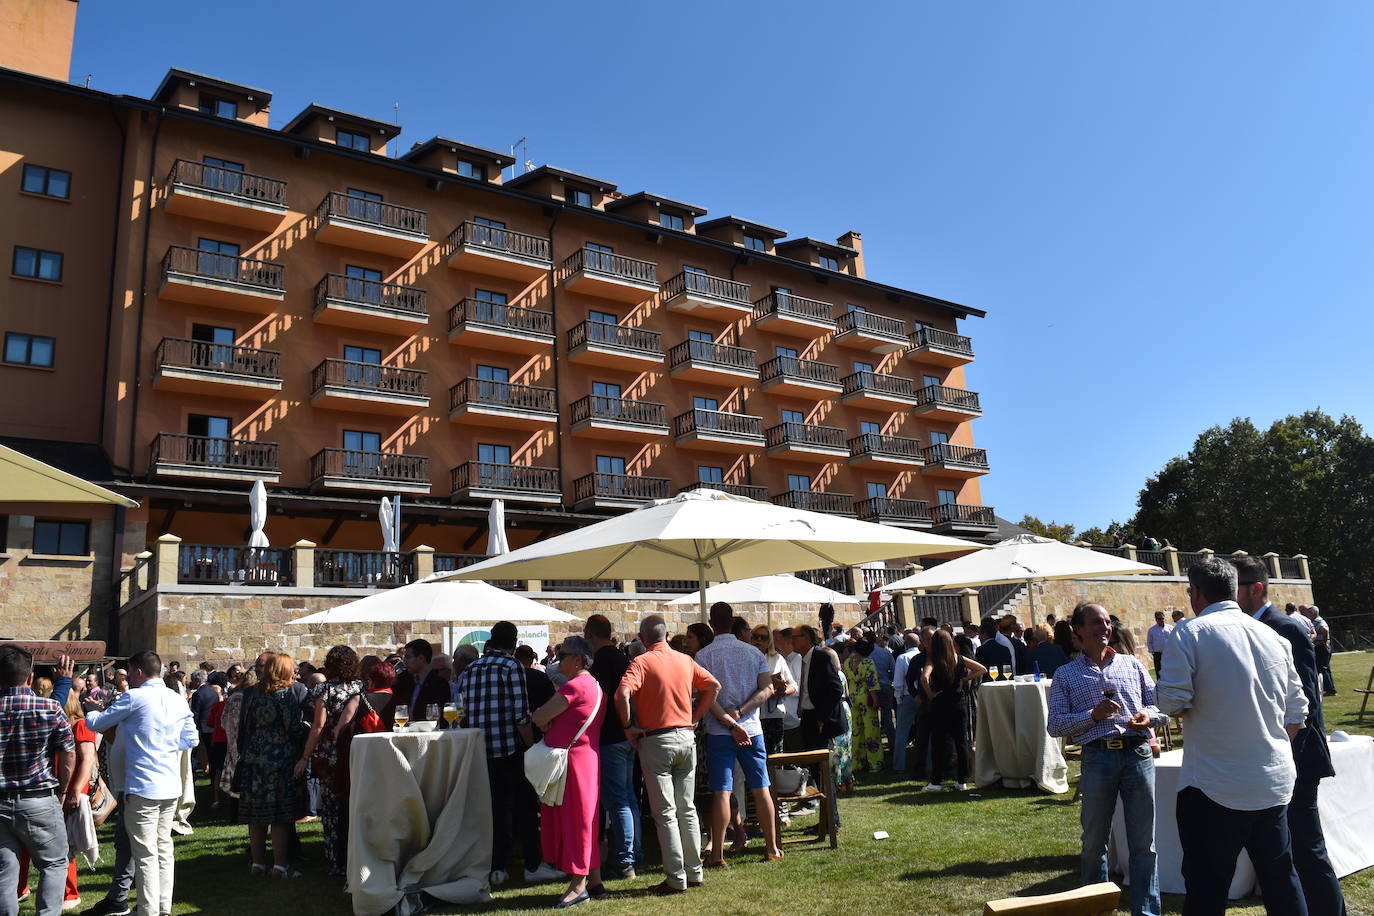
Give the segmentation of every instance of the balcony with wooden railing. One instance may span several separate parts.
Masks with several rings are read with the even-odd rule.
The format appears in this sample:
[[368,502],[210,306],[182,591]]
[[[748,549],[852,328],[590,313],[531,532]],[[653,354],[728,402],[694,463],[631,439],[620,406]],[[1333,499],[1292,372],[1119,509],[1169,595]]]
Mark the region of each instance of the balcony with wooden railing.
[[945,503],[931,506],[933,523],[937,532],[948,533],[980,533],[995,529],[997,525],[993,508],[986,506]]
[[325,448],[310,457],[309,470],[312,491],[348,491],[397,492],[427,496],[430,490],[427,457],[394,452],[368,451],[338,448]]
[[986,450],[982,449],[945,443],[937,443],[926,448],[923,453],[925,463],[922,473],[937,476],[961,478],[970,478],[989,473],[989,465]]
[[281,354],[277,351],[195,340],[167,337],[160,342],[154,354],[153,387],[160,390],[262,400],[269,392],[281,390],[282,385],[280,366]]
[[675,441],[680,447],[736,454],[748,453],[762,447],[764,443],[761,417],[706,409],[694,409],[674,417],[673,430]]
[[668,309],[696,316],[708,317],[729,322],[750,313],[752,309],[748,284],[695,271],[682,270],[664,283],[661,291],[664,306]]
[[567,332],[568,360],[582,364],[633,370],[663,365],[664,356],[661,333],[651,330],[589,319],[574,326]]
[[178,246],[170,246],[162,261],[159,295],[162,299],[267,315],[276,311],[284,299],[284,266],[278,263]]
[[425,211],[338,192],[329,192],[316,209],[316,237],[320,241],[349,248],[409,259],[429,243],[427,217]]
[[365,362],[328,358],[315,367],[311,375],[311,403],[318,407],[407,417],[428,406],[427,373],[420,370],[381,365]]
[[241,545],[183,544],[177,545],[177,583],[197,585],[266,586],[290,587],[295,585],[294,572],[294,552],[291,548],[251,547]]
[[953,332],[927,326],[919,328],[910,335],[909,344],[906,356],[918,362],[952,368],[970,363],[975,359],[970,338]]
[[168,213],[266,232],[276,228],[287,213],[285,181],[228,168],[184,159],[176,159],[168,176],[164,194],[164,205]]
[[857,371],[841,379],[843,391],[841,401],[852,406],[879,409],[890,409],[913,406],[916,402],[915,385],[912,379],[892,374],[872,371]]
[[760,389],[773,394],[818,399],[841,393],[839,367],[835,365],[791,356],[777,356],[762,363],[759,368]]
[[454,268],[485,275],[527,282],[547,273],[552,267],[550,238],[524,233],[465,220],[448,237],[445,248],[447,265]]
[[589,248],[580,248],[563,261],[559,271],[559,279],[565,288],[582,294],[634,304],[641,302],[659,290],[656,263]]
[[894,469],[919,467],[924,460],[919,439],[874,433],[865,433],[847,440],[850,464]]
[[979,395],[975,392],[943,385],[929,385],[916,391],[917,401],[913,408],[915,414],[927,419],[958,422],[980,416],[982,412]]
[[621,441],[648,442],[664,438],[668,433],[666,405],[627,398],[591,395],[573,402],[570,406],[570,431],[574,436]]
[[757,352],[751,349],[703,340],[689,339],[673,346],[668,350],[667,359],[671,377],[685,380],[725,385],[737,385],[745,381],[754,381],[758,379]]
[[853,496],[848,494],[799,490],[789,490],[771,496],[771,503],[788,508],[819,512],[830,514],[853,516],[855,512]]
[[667,478],[648,477],[636,475],[605,473],[591,473],[575,480],[573,488],[575,509],[580,510],[600,508],[633,508],[650,501],[669,497],[671,481]]
[[472,298],[463,298],[448,313],[449,342],[456,344],[526,354],[548,352],[555,340],[552,311],[548,311]]
[[415,555],[410,552],[394,552],[371,550],[346,550],[319,548],[314,550],[314,587],[325,588],[356,587],[361,588],[389,588],[403,586],[415,581]]
[[534,430],[556,425],[558,420],[557,393],[555,389],[471,377],[460,381],[450,389],[449,415],[452,422],[467,425]]
[[876,523],[917,528],[929,528],[933,523],[931,508],[926,500],[886,497],[870,497],[855,502],[855,509],[859,519]]
[[845,444],[844,429],[801,422],[788,421],[765,430],[765,444],[770,455],[781,455],[801,459],[824,461],[834,458],[847,456],[850,452]]
[[791,293],[774,292],[754,302],[753,316],[756,327],[774,332],[815,339],[835,331],[834,307],[832,303],[796,295]]
[[904,351],[909,346],[909,326],[905,321],[865,310],[855,309],[841,314],[837,321],[834,343],[841,346],[882,354]]
[[562,503],[562,487],[558,468],[520,465],[478,461],[469,461],[451,469],[451,500],[455,502],[498,499],[527,503],[554,505]]
[[768,501],[768,490],[764,487],[745,484],[702,481],[697,481],[679,489],[679,493],[697,490],[709,489],[760,501]]
[[161,433],[153,441],[150,448],[149,471],[152,476],[165,479],[174,478],[245,482],[261,480],[267,483],[277,483],[280,477],[277,443],[243,439],[211,437],[174,433]]
[[314,321],[319,324],[395,334],[409,335],[429,324],[426,290],[392,283],[329,273],[315,287]]

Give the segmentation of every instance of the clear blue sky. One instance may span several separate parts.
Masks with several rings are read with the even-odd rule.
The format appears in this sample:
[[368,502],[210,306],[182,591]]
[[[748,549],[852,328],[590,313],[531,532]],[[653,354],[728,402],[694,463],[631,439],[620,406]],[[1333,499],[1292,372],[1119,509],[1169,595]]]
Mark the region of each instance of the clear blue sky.
[[72,76],[102,90],[148,96],[171,65],[271,89],[274,128],[312,101],[388,120],[399,103],[403,146],[439,134],[499,149],[527,136],[529,159],[611,179],[627,192],[643,189],[824,239],[859,229],[873,279],[984,308],[989,318],[964,323],[979,356],[967,375],[986,407],[973,429],[993,462],[984,499],[1013,520],[1026,512],[1086,526],[1132,515],[1140,484],[1208,426],[1246,415],[1262,423],[1315,406],[1361,418],[1371,416],[1371,226],[1374,150],[1374,5],[1332,2],[1171,4],[1034,2],[692,3],[240,2],[224,5],[145,0],[81,3]]

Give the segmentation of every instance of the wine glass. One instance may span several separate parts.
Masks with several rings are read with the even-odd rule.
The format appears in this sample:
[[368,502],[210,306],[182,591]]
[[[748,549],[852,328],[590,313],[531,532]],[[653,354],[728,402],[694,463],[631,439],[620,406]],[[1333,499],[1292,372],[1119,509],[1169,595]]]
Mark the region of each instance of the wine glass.
[[995,682],[1000,676],[1001,672],[999,666],[991,665],[988,669],[988,676]]
[[440,706],[437,704],[428,704],[426,711],[426,718],[430,721],[437,723],[440,717]]
[[443,712],[443,718],[452,728],[459,717],[457,708],[454,704],[450,703],[444,705]]
[[1001,667],[1002,679],[1009,681],[1013,678],[1013,670],[1011,665],[1003,665]]
[[409,720],[409,709],[407,705],[403,704],[399,704],[395,707],[394,720],[396,730],[404,730]]

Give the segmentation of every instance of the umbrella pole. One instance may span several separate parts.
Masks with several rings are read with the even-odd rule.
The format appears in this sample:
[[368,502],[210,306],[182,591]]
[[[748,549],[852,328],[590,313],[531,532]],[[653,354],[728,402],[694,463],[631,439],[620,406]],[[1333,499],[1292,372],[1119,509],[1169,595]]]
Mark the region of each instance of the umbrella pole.
[[1033,587],[1033,580],[1028,579],[1027,583],[1029,602],[1030,623],[1033,628],[1036,622],[1035,617],[1035,603]]
[[708,623],[708,610],[706,602],[706,591],[705,568],[704,563],[698,562],[699,590],[699,610],[702,623]]

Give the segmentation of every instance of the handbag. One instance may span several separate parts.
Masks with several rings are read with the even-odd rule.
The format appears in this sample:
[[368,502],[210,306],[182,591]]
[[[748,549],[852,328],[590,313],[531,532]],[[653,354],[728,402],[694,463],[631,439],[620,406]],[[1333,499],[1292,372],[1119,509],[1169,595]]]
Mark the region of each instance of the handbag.
[[97,774],[89,796],[90,812],[94,823],[97,827],[103,825],[117,807],[117,802],[113,793],[109,791],[108,787],[102,777]]
[[593,679],[597,692],[597,698],[591,712],[570,743],[568,748],[550,747],[544,739],[527,749],[524,756],[524,767],[526,776],[543,803],[552,806],[562,805],[565,792],[569,749],[582,738],[601,706],[602,695],[600,685]]

